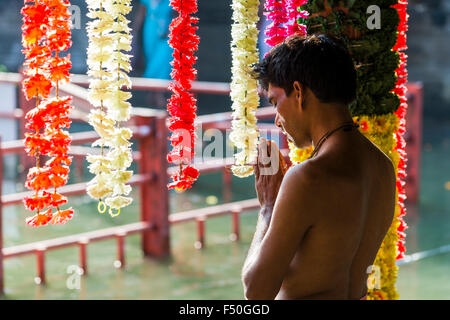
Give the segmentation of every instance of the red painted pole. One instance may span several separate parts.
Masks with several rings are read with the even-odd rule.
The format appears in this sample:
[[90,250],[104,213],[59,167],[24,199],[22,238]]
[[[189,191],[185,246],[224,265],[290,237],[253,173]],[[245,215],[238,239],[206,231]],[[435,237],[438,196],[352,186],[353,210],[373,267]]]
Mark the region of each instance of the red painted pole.
[[197,239],[199,239],[195,242],[194,246],[196,249],[200,249],[204,248],[205,244],[205,225],[206,217],[202,216],[196,218],[197,224]]
[[83,181],[84,168],[83,167],[84,156],[76,156],[76,172],[78,177],[77,178],[78,181]]
[[237,208],[232,211],[232,216],[233,232],[230,236],[231,240],[234,241],[238,241],[240,238],[240,215],[242,211],[240,208]]
[[148,110],[151,115],[147,116],[141,116],[136,118],[137,125],[146,125],[150,127],[151,131],[150,135],[139,140],[139,149],[141,156],[139,163],[139,174],[147,174],[152,177],[151,181],[142,184],[140,188],[141,214],[141,220],[153,225],[153,229],[144,231],[142,237],[142,246],[144,255],[159,258],[167,257],[170,253],[170,225],[168,217],[169,215],[169,193],[167,188],[168,180],[167,170],[168,132],[166,124],[167,115],[164,111]]
[[125,264],[125,245],[124,241],[126,234],[127,233],[121,232],[116,235],[117,243],[117,261],[121,264],[117,266],[120,268],[124,268]]
[[80,267],[81,267],[83,271],[83,275],[87,275],[88,270],[87,267],[87,245],[89,242],[89,240],[87,239],[81,239],[78,243],[80,251]]
[[36,279],[38,284],[45,284],[46,280],[45,275],[45,256],[46,248],[42,247],[43,248],[39,248],[36,250],[37,266],[37,279]]
[[3,171],[3,155],[1,147],[1,135],[0,137],[0,296],[4,294],[4,279],[3,258],[3,235],[2,222],[3,218],[2,211],[3,207],[2,200],[1,195],[2,197],[2,193]]

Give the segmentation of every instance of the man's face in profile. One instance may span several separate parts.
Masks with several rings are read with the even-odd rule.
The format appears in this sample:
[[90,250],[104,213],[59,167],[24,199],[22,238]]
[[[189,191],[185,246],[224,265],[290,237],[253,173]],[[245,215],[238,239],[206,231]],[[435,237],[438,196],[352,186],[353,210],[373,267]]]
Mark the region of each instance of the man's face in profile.
[[298,90],[294,89],[289,96],[287,96],[285,90],[269,83],[269,86],[267,92],[268,101],[273,105],[276,110],[275,125],[280,128],[287,137],[288,141],[292,142],[297,148],[302,148],[310,146],[311,142],[307,139],[307,135],[303,133],[305,129],[305,125],[303,124],[304,116],[299,97],[300,93]]

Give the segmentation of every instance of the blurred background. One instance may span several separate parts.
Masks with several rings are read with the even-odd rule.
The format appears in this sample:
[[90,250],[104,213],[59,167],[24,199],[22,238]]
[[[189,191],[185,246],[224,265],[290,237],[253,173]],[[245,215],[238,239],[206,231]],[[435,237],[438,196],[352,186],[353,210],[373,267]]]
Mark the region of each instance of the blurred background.
[[[115,269],[116,242],[112,239],[90,244],[88,250],[89,274],[81,279],[80,289],[73,289],[68,284],[68,266],[78,265],[78,248],[71,247],[50,251],[46,254],[47,285],[36,285],[36,260],[33,255],[6,259],[4,266],[6,299],[243,299],[240,273],[256,224],[257,210],[249,210],[241,215],[240,241],[230,241],[231,225],[230,216],[213,217],[206,222],[206,245],[201,251],[194,247],[197,237],[196,221],[171,226],[171,257],[164,262],[143,258],[139,234],[126,237],[126,267]],[[411,151],[410,164],[415,169],[411,174],[418,192],[417,198],[407,202],[406,259],[399,262],[398,290],[401,299],[450,299],[450,59],[450,0],[409,0],[408,63],[409,81],[417,86],[423,94],[423,103],[416,103],[407,116],[411,123],[406,138],[411,140],[411,145],[418,144],[418,148]],[[25,217],[29,215],[21,204],[3,207],[3,247],[7,247],[139,221],[140,199],[135,187],[133,194],[135,202],[114,219],[97,213],[97,203],[85,195],[71,197],[70,201],[76,212],[74,218],[66,225],[32,229],[25,225]],[[129,18],[133,33],[133,77],[170,79],[171,50],[167,43],[168,27],[173,16],[168,0],[135,0]],[[199,81],[229,83],[231,79],[231,0],[200,0],[198,14],[200,43],[196,67]],[[255,198],[253,177],[242,179],[231,177],[231,195],[224,195],[222,187],[222,172],[203,173],[193,189],[183,194],[169,193],[170,214],[225,203]],[[21,0],[0,0],[0,72],[18,73],[23,62],[21,39]],[[73,64],[72,74],[86,74],[86,50],[88,43],[85,29],[87,8],[84,0],[71,0],[72,5],[80,9],[80,28],[72,30],[73,46],[70,50]],[[19,156],[5,155],[2,188],[3,195],[24,191]],[[197,94],[199,115],[230,111],[231,101],[228,95],[201,94]],[[161,91],[135,90],[131,101],[134,107],[165,109],[168,92]],[[19,99],[16,86],[0,82],[0,113],[13,112]],[[3,142],[19,139],[19,124],[16,120],[0,117],[0,134]],[[85,164],[81,176],[72,170],[71,183],[91,180]],[[74,123],[71,132],[92,130],[88,124]],[[268,49],[260,44],[261,54]],[[261,107],[268,103],[261,98]],[[266,25],[263,19],[258,27]]]

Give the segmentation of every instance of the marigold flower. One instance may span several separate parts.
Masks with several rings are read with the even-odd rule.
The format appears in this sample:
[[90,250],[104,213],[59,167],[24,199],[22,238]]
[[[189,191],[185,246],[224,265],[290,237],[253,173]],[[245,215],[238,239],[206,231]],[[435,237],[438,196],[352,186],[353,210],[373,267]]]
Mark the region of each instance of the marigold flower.
[[74,212],[75,211],[71,208],[55,212],[49,222],[52,224],[64,224],[71,219],[72,219]]
[[[71,68],[70,55],[61,58],[60,52],[66,50],[71,46],[70,15],[68,8],[70,4],[67,0],[43,0],[39,1],[25,1],[25,5],[22,10],[23,17],[22,36],[23,52],[25,56],[25,64],[29,69],[24,72],[23,91],[28,100],[35,98],[37,106],[25,115],[27,122],[25,127],[33,132],[25,132],[25,151],[31,156],[36,157],[36,166],[29,171],[25,185],[28,189],[36,191],[34,195],[23,200],[27,209],[33,211],[38,210],[38,215],[26,219],[28,225],[39,226],[47,224],[53,216],[51,207],[43,213],[39,212],[49,206],[56,207],[58,212],[66,212],[60,211],[59,206],[67,202],[66,198],[57,193],[56,188],[60,187],[67,183],[71,158],[67,154],[71,139],[67,132],[63,131],[62,128],[68,128],[71,122],[69,116],[71,97],[59,98],[58,83],[69,80],[69,69]],[[48,156],[53,157],[43,165],[39,164],[39,156]],[[50,90],[56,86],[56,97],[49,99]],[[51,194],[45,190],[54,187],[55,191]],[[51,55],[55,52],[55,56]]]
[[49,223],[52,218],[52,209],[50,208],[43,213],[39,213],[31,217],[26,218],[26,223],[31,226],[33,227],[37,227],[41,226],[46,225]]

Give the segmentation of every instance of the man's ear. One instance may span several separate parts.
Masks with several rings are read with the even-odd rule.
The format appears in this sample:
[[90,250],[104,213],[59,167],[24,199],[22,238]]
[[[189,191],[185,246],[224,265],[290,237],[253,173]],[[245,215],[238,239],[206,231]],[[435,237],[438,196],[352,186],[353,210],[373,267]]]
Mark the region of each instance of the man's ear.
[[304,86],[297,81],[296,80],[293,84],[293,92],[295,95],[296,100],[299,102],[299,106],[302,108],[304,107],[304,103],[305,93]]

